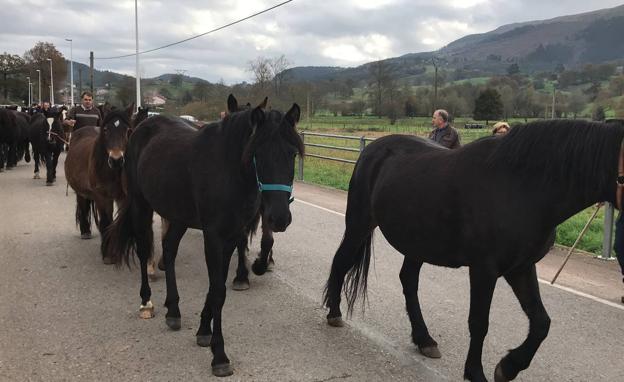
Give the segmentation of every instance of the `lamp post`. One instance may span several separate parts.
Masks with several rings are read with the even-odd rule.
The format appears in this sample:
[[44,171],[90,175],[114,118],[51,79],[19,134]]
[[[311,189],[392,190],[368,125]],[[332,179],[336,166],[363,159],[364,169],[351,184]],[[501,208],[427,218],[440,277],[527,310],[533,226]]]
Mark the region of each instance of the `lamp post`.
[[53,77],[53,71],[52,60],[51,58],[47,58],[47,62],[48,60],[50,63],[50,101],[51,105],[55,105],[54,98]]
[[40,69],[35,70],[38,72],[38,87],[39,103],[40,107],[42,104],[41,87],[41,73]]
[[27,107],[30,108],[31,104],[31,83],[30,78],[31,77],[27,76],[28,84],[28,102]]
[[73,40],[71,39],[64,39],[69,42],[70,42],[70,91],[71,105],[73,108],[74,104],[74,97],[73,76]]

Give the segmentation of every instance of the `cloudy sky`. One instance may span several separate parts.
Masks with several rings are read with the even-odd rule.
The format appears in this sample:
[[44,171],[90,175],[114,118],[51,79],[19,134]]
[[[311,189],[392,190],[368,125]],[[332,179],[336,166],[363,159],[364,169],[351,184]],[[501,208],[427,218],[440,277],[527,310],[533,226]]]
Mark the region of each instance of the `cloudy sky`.
[[[284,55],[293,66],[355,66],[367,62],[409,53],[435,50],[467,34],[487,32],[505,24],[550,18],[622,5],[622,0],[332,0],[293,0],[285,5],[239,24],[173,47],[141,55],[141,75],[146,78],[183,69],[187,75],[196,76],[215,82],[222,79],[227,84],[252,80],[248,62],[260,56],[270,58]],[[21,55],[39,41],[51,42],[69,59],[70,53],[68,38],[73,39],[73,59],[88,65],[89,51],[95,51],[96,67],[134,75],[135,57],[107,60],[101,58],[135,53],[134,0],[0,0],[0,51]],[[140,50],[151,49],[197,35],[240,19],[278,4],[285,0],[139,0],[139,30]]]

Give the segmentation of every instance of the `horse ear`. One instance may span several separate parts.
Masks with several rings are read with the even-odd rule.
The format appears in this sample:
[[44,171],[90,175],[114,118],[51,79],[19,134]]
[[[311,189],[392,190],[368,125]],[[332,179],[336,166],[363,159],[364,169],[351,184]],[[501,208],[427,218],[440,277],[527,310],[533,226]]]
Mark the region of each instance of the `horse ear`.
[[286,116],[285,116],[287,120],[292,126],[296,126],[300,119],[300,112],[301,114],[300,108],[298,104],[294,103],[291,108],[286,114]]
[[269,97],[265,97],[264,101],[259,105],[255,108],[252,111],[251,117],[252,125],[256,126],[260,124],[264,121],[265,115],[264,110],[266,107],[267,102]]
[[133,114],[134,110],[135,103],[133,102],[126,108],[126,112],[129,118],[131,118],[132,114]]
[[230,94],[228,97],[227,102],[228,111],[229,113],[233,113],[238,111],[238,103],[236,99],[233,95],[234,94]]

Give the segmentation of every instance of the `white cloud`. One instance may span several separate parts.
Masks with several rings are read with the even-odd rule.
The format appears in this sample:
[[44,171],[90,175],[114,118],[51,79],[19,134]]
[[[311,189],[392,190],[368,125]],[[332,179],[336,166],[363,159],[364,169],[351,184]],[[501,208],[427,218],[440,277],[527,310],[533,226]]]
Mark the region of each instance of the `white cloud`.
[[[187,70],[187,74],[215,81],[222,78],[228,83],[250,79],[246,64],[258,56],[275,57],[283,55],[297,66],[351,66],[408,53],[434,50],[468,34],[486,32],[504,24],[561,16],[621,5],[621,0],[565,0],[565,7],[560,0],[442,0],[438,2],[423,0],[336,0],[319,2],[296,0],[281,7],[218,32],[142,56],[142,72],[151,77],[181,69]],[[130,53],[134,53],[134,0],[125,0],[106,3],[99,0],[3,0],[4,8],[11,10],[0,24],[1,51],[21,55],[40,41],[52,42],[64,55],[69,56],[69,45],[64,39],[73,38],[73,58],[88,65],[89,51],[94,51],[96,58]],[[142,50],[154,48],[199,34],[234,21],[278,4],[281,0],[180,0],[174,1],[140,0],[139,6],[140,46]],[[96,68],[134,73],[134,57],[115,60],[96,60]]]

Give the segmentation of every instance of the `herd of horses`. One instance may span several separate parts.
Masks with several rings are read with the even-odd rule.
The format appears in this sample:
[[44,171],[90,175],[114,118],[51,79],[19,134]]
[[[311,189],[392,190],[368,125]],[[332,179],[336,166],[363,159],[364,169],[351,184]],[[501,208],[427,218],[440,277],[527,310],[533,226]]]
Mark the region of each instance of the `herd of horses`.
[[[359,296],[365,301],[374,230],[378,227],[392,246],[405,256],[399,275],[412,328],[412,340],[422,354],[433,359],[442,356],[423,319],[418,296],[419,273],[423,263],[449,267],[469,266],[470,288],[470,343],[463,378],[473,381],[486,381],[482,363],[482,347],[488,328],[490,306],[497,278],[505,277],[530,322],[527,339],[501,359],[494,371],[495,382],[514,380],[530,363],[549,330],[550,320],[540,297],[535,265],[553,245],[555,227],[577,212],[599,201],[609,201],[620,208],[624,186],[624,126],[619,123],[556,120],[535,122],[513,128],[507,135],[483,138],[452,151],[415,136],[393,135],[378,139],[364,149],[356,164],[349,186],[344,236],[333,259],[324,294],[328,325],[344,326],[340,304],[344,292],[350,315]],[[204,253],[209,275],[209,287],[196,336],[197,345],[213,350],[212,371],[215,376],[230,376],[234,371],[226,354],[221,324],[229,264],[235,248],[239,247],[239,262],[233,289],[249,289],[245,255],[248,239],[262,220],[261,253],[251,270],[263,275],[272,262],[272,232],[285,232],[292,220],[290,207],[296,155],[304,155],[304,146],[296,129],[301,109],[295,103],[286,113],[267,107],[267,98],[257,106],[240,107],[232,95],[228,96],[228,113],[222,120],[196,128],[178,117],[148,116],[143,108],[134,116],[132,107],[106,112],[100,127],[84,127],[73,133],[65,162],[66,179],[76,194],[76,221],[83,239],[90,238],[92,218],[102,235],[101,254],[105,263],[130,265],[133,254],[138,257],[141,276],[141,318],[153,318],[148,268],[155,250],[152,223],[154,211],[162,217],[162,258],[159,264],[166,276],[166,324],[173,330],[179,330],[182,322],[174,267],[179,244],[189,227],[203,231]],[[47,182],[54,182],[56,161],[64,143],[61,125],[62,113],[29,117],[16,111],[0,109],[0,159],[10,167],[29,155],[28,142],[32,144],[35,161],[42,157],[47,167]],[[113,203],[119,208],[114,218]]]

